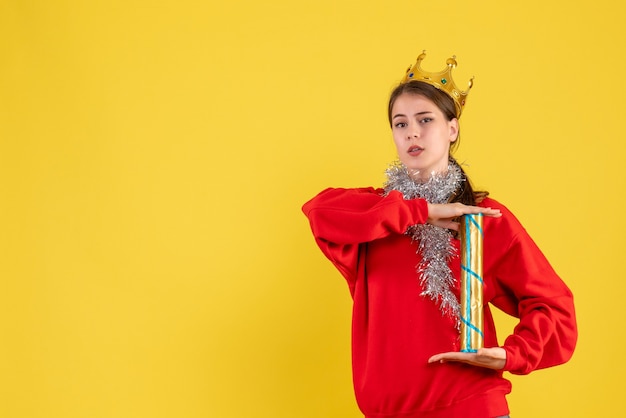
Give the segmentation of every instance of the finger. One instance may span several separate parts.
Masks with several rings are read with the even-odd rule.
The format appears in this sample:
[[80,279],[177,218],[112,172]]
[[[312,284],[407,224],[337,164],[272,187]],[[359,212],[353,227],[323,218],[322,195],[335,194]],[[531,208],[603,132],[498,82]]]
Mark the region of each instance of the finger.
[[470,214],[478,214],[478,213],[482,214],[486,216],[494,217],[498,217],[502,215],[500,209],[487,208],[474,206],[468,206],[466,207],[470,210],[465,213]]
[[489,217],[501,217],[502,215],[500,211],[498,210],[490,209],[492,210],[483,210],[483,207],[479,210],[466,211],[462,214],[472,215],[481,214],[482,216]]
[[440,353],[432,356],[428,361],[430,363],[449,361],[470,361],[476,355],[472,353],[454,352],[448,352],[444,353]]
[[442,362],[445,356],[445,353],[440,353],[442,354],[437,354],[432,356],[428,359],[428,363],[431,363]]
[[428,361],[430,363],[434,363],[438,362],[442,363],[451,361],[465,363],[476,366],[499,370],[504,368],[506,361],[506,354],[505,350],[499,347],[481,349],[476,353],[454,352],[449,352],[437,354],[431,357]]
[[481,212],[484,216],[495,217],[501,217],[502,215],[500,209],[484,208],[485,210]]

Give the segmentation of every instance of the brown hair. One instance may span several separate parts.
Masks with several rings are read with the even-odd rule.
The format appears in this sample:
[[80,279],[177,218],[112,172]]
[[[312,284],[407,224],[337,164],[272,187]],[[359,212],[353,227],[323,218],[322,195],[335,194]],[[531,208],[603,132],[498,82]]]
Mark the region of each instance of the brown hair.
[[[390,127],[392,123],[392,109],[395,102],[400,95],[405,94],[417,95],[422,96],[434,103],[442,112],[448,121],[457,118],[456,109],[453,99],[446,93],[427,83],[415,80],[398,85],[391,93],[388,106],[388,116]],[[449,154],[449,158],[452,163],[458,166],[461,171],[464,180],[460,190],[450,199],[450,203],[459,202],[468,205],[475,205],[483,200],[489,193],[485,191],[474,191],[469,178],[462,168],[452,156],[452,152],[457,148],[460,141],[460,127],[456,141],[451,144]]]

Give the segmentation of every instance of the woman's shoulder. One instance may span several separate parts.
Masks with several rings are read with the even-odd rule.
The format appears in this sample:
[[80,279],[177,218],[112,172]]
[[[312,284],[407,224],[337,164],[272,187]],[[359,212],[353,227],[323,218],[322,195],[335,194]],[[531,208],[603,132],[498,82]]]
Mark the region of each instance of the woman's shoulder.
[[371,186],[365,186],[361,187],[330,187],[324,190],[333,190],[350,192],[359,193],[377,193],[379,194],[384,192],[383,188],[379,188]]
[[344,187],[329,187],[323,190],[316,195],[318,196],[337,196],[344,195],[365,194],[369,194],[384,195],[384,189],[368,186],[366,187],[354,187],[350,188]]
[[496,209],[505,210],[506,212],[510,212],[510,211],[504,204],[497,200],[489,196],[486,196],[476,205],[482,207],[487,207]]
[[517,218],[506,205],[491,197],[486,197],[477,205],[481,207],[486,207],[494,209],[499,209],[503,216],[496,218],[489,218],[489,226],[496,228],[501,231],[508,230],[510,234],[516,235],[521,231],[525,230],[523,226]]
[[369,187],[343,188],[329,187],[320,192],[303,205],[303,209],[306,213],[315,208],[343,206],[350,206],[357,205],[365,199],[367,201],[383,199],[384,190],[379,188]]
[[373,194],[381,196],[385,195],[385,190],[378,187],[367,186],[365,187],[328,187],[317,194],[316,196],[339,196],[350,195],[369,194]]
[[483,197],[478,204],[478,206],[485,207],[491,207],[491,205],[496,205],[501,206],[502,204],[498,201],[489,195]]

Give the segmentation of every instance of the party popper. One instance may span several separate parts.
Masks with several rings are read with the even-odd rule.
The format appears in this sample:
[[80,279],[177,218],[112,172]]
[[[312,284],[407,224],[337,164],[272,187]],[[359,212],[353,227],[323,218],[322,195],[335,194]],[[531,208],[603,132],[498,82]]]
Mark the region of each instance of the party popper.
[[483,220],[482,214],[469,214],[462,216],[460,230],[461,279],[460,306],[460,334],[462,352],[475,352],[484,346],[483,327]]

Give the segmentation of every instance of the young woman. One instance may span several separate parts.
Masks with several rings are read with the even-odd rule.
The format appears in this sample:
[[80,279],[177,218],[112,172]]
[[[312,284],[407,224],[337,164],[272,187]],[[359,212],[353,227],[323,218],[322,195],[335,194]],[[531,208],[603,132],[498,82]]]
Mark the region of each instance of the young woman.
[[[346,279],[353,298],[352,348],[354,385],[358,405],[367,418],[451,418],[490,418],[506,416],[509,412],[505,397],[511,390],[510,382],[503,378],[503,371],[520,374],[563,363],[572,356],[577,336],[572,294],[519,222],[507,208],[483,192],[474,192],[466,175],[449,153],[459,138],[459,118],[467,92],[442,89],[441,83],[450,83],[451,60],[447,75],[424,73],[419,66],[423,53],[403,82],[392,92],[389,103],[389,119],[399,161],[387,170],[388,178],[384,188],[326,189],[305,204],[303,209],[319,247]],[[483,213],[484,348],[475,353],[459,352],[459,242],[456,238],[459,215]],[[512,334],[499,344],[488,303],[520,319]]]

